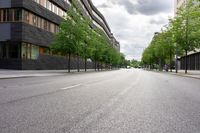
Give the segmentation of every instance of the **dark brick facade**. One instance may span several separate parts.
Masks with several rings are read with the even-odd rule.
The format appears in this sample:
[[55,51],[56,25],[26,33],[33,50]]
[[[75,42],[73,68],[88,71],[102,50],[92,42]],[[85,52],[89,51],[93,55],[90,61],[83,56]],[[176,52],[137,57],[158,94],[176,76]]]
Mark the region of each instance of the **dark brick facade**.
[[[36,27],[22,22],[6,22],[4,23],[0,23],[0,45],[9,43],[10,44],[16,44],[20,46],[21,47],[22,42],[31,44],[45,47],[49,47],[55,38],[55,35],[52,33]],[[2,56],[1,55],[2,59],[0,57],[0,70],[1,68],[8,69],[17,69],[24,70],[31,69],[29,70],[42,69],[67,69],[68,65],[68,62],[66,58],[62,57],[47,55],[39,55],[39,58],[36,60],[29,60],[21,59],[21,55],[22,51],[23,50],[19,49],[17,59],[9,59]],[[0,0],[0,8],[21,8],[26,10],[53,23],[59,25],[63,22],[63,18],[50,11],[32,0]],[[105,20],[103,16],[91,3],[91,1],[88,2],[87,0],[81,0],[87,8],[92,18],[96,21],[104,28],[105,32],[107,32],[108,36],[110,37],[112,36],[110,30],[110,29]],[[69,8],[69,4],[65,2],[62,0],[51,0],[51,3],[52,2],[61,8],[66,12]],[[71,61],[72,61],[71,66],[72,69],[77,69],[77,58],[72,58]],[[95,68],[94,63],[90,62],[87,63],[87,68],[89,69],[93,69]],[[84,69],[85,65],[83,59],[82,61],[81,58],[79,63],[80,69]],[[103,24],[98,18],[93,15],[92,10],[95,11],[104,22]]]
[[[16,23],[11,23],[7,25],[5,25],[4,23],[4,29],[7,29],[9,28],[12,29],[4,32],[2,31],[0,34],[2,33],[5,36],[0,36],[5,38],[6,39],[2,40],[0,39],[2,41],[8,41],[6,38],[10,38],[9,41],[23,42],[25,42],[42,46],[48,47],[53,41],[55,36],[54,35],[54,34],[41,29],[30,25],[25,23],[21,23],[20,22]],[[6,28],[6,26],[8,26],[8,28]],[[1,23],[0,26],[1,28]],[[11,30],[11,34],[10,32]]]
[[[192,54],[187,56],[187,61],[188,63],[187,67],[188,65],[188,70],[200,70],[200,52],[198,53]],[[181,57],[180,61],[181,63],[181,69],[185,69],[186,67],[186,57]]]
[[[110,29],[106,21],[105,20],[105,19],[101,13],[95,8],[97,7],[94,7],[94,6],[91,2],[90,0],[81,0],[84,5],[89,13],[93,20],[97,21],[98,24],[102,26],[100,27],[104,27],[103,28],[107,34],[111,39],[111,36],[112,38]],[[100,18],[104,21],[105,25],[94,15],[93,16],[93,11],[100,16]]]
[[6,41],[11,39],[11,24],[9,23],[4,23],[0,24],[0,43],[2,41]]
[[[33,60],[17,59],[0,59],[0,68],[5,69],[11,69],[28,70],[53,70],[58,69],[56,70],[67,69],[68,67],[68,59],[64,57],[48,55],[40,55],[38,59],[37,60]],[[71,61],[71,69],[77,69],[78,65],[78,59],[76,58],[72,58]],[[80,59],[79,61],[79,65],[80,69],[85,69],[85,64],[84,60]],[[93,69],[95,68],[95,64],[92,62],[87,62],[87,69]]]
[[10,8],[11,6],[11,0],[0,0],[0,8]]
[[[32,0],[12,0],[12,7],[15,8],[23,8],[28,10],[38,15],[39,16],[40,16],[57,24],[60,24],[63,20],[64,19],[50,11],[42,6],[38,4]],[[67,10],[69,6],[70,5],[66,5],[65,11],[66,10]],[[58,6],[62,6],[64,5],[60,5]],[[58,0],[60,1],[62,0]]]

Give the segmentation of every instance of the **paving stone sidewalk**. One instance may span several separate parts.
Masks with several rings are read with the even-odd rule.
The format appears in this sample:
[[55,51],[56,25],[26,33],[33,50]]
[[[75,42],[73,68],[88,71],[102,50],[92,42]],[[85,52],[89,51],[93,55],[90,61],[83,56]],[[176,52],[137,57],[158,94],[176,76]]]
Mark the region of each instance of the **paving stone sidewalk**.
[[[24,71],[20,70],[6,70],[0,69],[0,79],[4,79],[19,78],[34,77],[52,76],[67,75],[68,73],[69,75],[68,70],[22,70]],[[78,71],[76,70],[71,70],[71,73],[75,73]],[[87,72],[93,71],[95,70],[90,69],[86,71],[89,71]],[[85,70],[79,70],[82,72]]]
[[188,70],[188,72],[189,73],[185,74],[185,70],[178,70],[178,74],[177,72],[176,74],[174,69],[172,73],[173,74],[180,76],[188,77],[193,78],[200,79],[200,71],[197,70],[197,71]]

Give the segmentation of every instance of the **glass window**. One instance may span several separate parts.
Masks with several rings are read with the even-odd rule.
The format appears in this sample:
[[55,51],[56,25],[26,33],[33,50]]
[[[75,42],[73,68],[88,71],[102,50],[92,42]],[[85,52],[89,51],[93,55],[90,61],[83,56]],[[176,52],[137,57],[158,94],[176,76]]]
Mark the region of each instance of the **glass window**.
[[41,27],[40,20],[42,18],[38,17],[37,18],[37,25],[36,25],[39,29]]
[[21,21],[22,19],[22,10],[20,9],[15,9],[14,12],[14,20],[17,21]]
[[21,58],[24,59],[37,59],[39,55],[39,50],[40,52],[39,47],[39,46],[29,44],[25,43],[22,43],[21,50]]
[[54,24],[52,22],[51,27],[51,32],[54,32]]
[[61,16],[61,10],[62,9],[58,8],[58,15]]
[[0,22],[4,21],[3,20],[3,11],[4,10],[0,9]]
[[50,10],[51,10],[51,3],[47,0],[47,9]]
[[[49,10],[60,16],[63,16],[61,12],[60,14],[61,11],[64,12],[61,8],[58,7],[48,0],[33,0],[36,2]],[[64,1],[68,2],[66,0]]]
[[52,11],[52,4],[53,3],[49,2],[49,10]]
[[39,46],[32,45],[31,51],[32,49],[31,54],[31,59],[37,59],[39,55]]
[[37,17],[34,15],[32,15],[32,21],[34,26],[37,26]]
[[48,29],[46,30],[50,32],[51,30],[51,23],[50,22],[46,23],[48,24]]
[[44,30],[47,30],[47,22],[48,21],[44,20]]
[[12,13],[11,9],[7,9],[7,21],[13,20],[12,19]]
[[3,44],[0,44],[0,58],[3,58]]
[[64,17],[64,13],[61,9],[61,17]]
[[40,21],[41,25],[40,28],[44,29],[44,21],[41,17]]
[[50,52],[49,48],[45,47],[41,47],[39,48],[40,54],[49,54]]
[[56,32],[54,33],[58,33],[60,29],[59,30],[59,26],[56,25],[55,28],[56,26]]
[[54,12],[53,11],[53,5],[56,6],[54,4],[50,2],[51,4],[50,3],[51,7],[50,11]]
[[57,12],[57,7],[55,5],[54,10],[55,15]]
[[2,54],[2,58],[8,58],[8,51],[7,53],[8,49],[8,45],[4,43],[3,45],[2,43],[2,49],[3,53]]
[[33,25],[33,14],[29,13],[28,12],[29,16],[28,14],[28,21],[29,19],[28,23],[32,25]]
[[5,53],[4,57],[11,58],[16,58],[14,59],[18,58],[19,54],[19,50],[20,52],[19,48],[20,48],[18,44],[5,43],[4,47],[5,45],[4,53],[5,51]]
[[52,2],[51,4],[51,9],[52,13],[54,9],[54,4]]
[[[40,17],[33,14],[32,13],[25,10],[16,8],[17,9],[0,9],[0,22],[8,22],[6,21],[16,22],[21,21],[37,27],[53,33],[57,33],[58,32],[54,32],[59,30],[55,29],[59,26],[51,22]],[[62,12],[62,10],[59,11]]]
[[3,9],[3,21],[6,22],[7,20],[7,10],[5,9]]
[[31,59],[31,45],[29,44],[27,44],[27,59]]
[[23,10],[24,22],[29,23],[29,13],[27,11]]
[[6,21],[13,21],[13,10],[12,9],[8,9],[7,12],[7,18],[8,20]]
[[22,59],[27,59],[27,44],[23,43],[22,42],[21,51],[21,55]]
[[56,33],[56,25],[54,25],[53,28],[54,31],[52,32]]
[[47,7],[47,1],[46,0],[42,0],[42,7],[43,5],[46,9]]

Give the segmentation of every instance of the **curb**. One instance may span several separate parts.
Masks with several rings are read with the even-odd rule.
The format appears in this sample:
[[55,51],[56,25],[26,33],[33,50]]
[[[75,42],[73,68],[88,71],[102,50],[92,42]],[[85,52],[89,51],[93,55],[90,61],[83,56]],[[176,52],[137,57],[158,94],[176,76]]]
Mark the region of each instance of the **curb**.
[[170,72],[154,71],[151,72],[153,72],[160,73],[173,75],[181,77],[191,78],[200,80],[200,75],[199,77],[195,77],[191,75],[178,73]]
[[188,75],[177,73],[178,74],[174,73],[169,73],[172,75],[176,75],[177,76],[190,78],[199,79],[200,81],[200,77],[195,77],[191,75]]
[[17,77],[0,77],[0,80],[8,79],[12,79],[25,78],[38,77],[36,76],[17,76],[19,77],[15,76]]
[[28,75],[26,76],[27,75],[22,76],[18,76],[8,77],[0,77],[0,80],[9,79],[13,79],[24,78],[39,77],[43,77],[58,76],[63,76],[70,75],[81,74],[96,73],[103,72],[114,71],[116,70],[102,70],[98,71],[86,71],[88,72],[82,71],[79,72],[75,71],[71,71],[70,73],[66,72],[61,74],[47,75],[39,76],[35,75],[31,76],[33,75]]

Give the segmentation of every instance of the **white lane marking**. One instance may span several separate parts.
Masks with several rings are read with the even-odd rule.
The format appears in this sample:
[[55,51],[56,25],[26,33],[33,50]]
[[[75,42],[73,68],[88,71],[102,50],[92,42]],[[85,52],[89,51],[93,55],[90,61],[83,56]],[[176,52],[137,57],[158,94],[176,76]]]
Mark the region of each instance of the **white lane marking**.
[[78,85],[69,86],[69,87],[62,88],[59,90],[65,90],[77,87],[81,86],[81,84],[76,84]]

